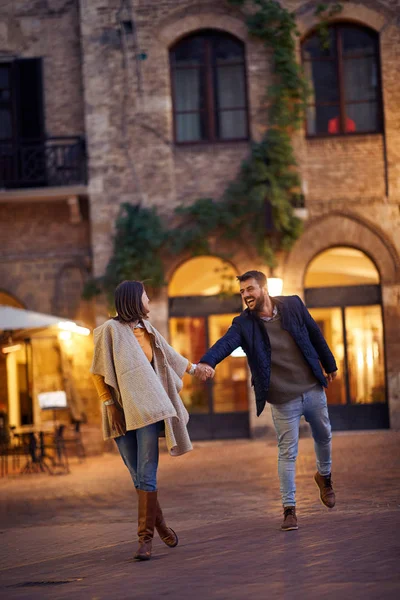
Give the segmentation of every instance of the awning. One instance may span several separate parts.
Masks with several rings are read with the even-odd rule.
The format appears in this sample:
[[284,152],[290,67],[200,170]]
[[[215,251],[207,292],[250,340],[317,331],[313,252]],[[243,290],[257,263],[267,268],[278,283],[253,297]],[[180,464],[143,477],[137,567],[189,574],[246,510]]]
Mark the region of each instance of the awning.
[[0,330],[9,331],[25,329],[32,329],[45,328],[51,326],[58,325],[59,322],[67,320],[59,317],[26,310],[4,305],[0,305]]

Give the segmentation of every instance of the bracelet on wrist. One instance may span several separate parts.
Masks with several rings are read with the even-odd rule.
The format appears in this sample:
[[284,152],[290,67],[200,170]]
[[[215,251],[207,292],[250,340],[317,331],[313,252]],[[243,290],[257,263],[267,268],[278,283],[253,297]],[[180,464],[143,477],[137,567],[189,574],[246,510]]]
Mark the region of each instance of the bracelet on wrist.
[[114,400],[113,399],[109,399],[109,400],[104,401],[104,405],[107,406],[115,404]]
[[193,375],[194,375],[196,370],[197,364],[192,364],[192,365],[189,371],[188,370],[188,374]]

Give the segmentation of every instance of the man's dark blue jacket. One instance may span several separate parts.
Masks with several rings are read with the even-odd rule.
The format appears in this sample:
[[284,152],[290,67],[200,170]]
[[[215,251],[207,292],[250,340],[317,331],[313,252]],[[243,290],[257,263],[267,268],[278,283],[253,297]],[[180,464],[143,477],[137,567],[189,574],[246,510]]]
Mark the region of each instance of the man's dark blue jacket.
[[[208,364],[213,368],[232,353],[235,349],[241,346],[246,354],[252,376],[252,382],[256,396],[257,416],[261,414],[266,404],[271,372],[271,347],[267,332],[260,318],[254,313],[247,309],[238,316],[234,318],[232,324],[225,335],[212,346],[199,362]],[[321,367],[321,363],[326,373],[331,373],[337,370],[336,362],[318,326],[313,319],[302,301],[298,296],[280,296],[272,299],[277,306],[280,314],[282,328],[290,333],[303,354],[317,380],[326,388],[327,382]]]

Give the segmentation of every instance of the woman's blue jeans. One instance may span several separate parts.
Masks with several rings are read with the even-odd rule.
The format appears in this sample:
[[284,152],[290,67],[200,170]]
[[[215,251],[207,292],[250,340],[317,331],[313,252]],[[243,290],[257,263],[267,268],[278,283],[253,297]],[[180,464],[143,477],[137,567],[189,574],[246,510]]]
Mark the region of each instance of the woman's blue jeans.
[[331,428],[328,411],[326,394],[321,385],[317,385],[310,390],[295,399],[281,405],[271,405],[272,415],[277,436],[279,453],[278,462],[278,470],[283,506],[295,506],[296,502],[295,497],[296,488],[295,481],[295,466],[298,450],[300,420],[303,415],[311,428],[316,456],[317,470],[322,476],[331,474]]
[[125,435],[114,438],[121,456],[130,473],[132,479],[136,489],[147,491],[157,491],[157,472],[159,457],[159,444],[158,440],[162,422],[158,422],[139,429],[127,431]]

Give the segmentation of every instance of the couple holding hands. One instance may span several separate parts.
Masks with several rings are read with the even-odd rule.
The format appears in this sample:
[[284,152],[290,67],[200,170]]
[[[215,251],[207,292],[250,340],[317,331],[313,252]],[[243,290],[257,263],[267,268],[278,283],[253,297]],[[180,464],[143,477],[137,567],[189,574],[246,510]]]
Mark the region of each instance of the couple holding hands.
[[298,296],[283,296],[271,298],[268,293],[266,276],[261,271],[249,271],[238,277],[240,293],[247,307],[232,323],[226,334],[212,346],[196,365],[174,350],[148,320],[150,302],[143,284],[137,281],[124,281],[115,290],[116,317],[107,321],[94,331],[94,355],[91,370],[95,386],[102,402],[104,439],[114,438],[121,456],[129,471],[138,495],[138,549],[134,556],[137,561],[151,559],[152,543],[155,529],[166,545],[172,548],[178,544],[178,535],[166,524],[157,496],[157,474],[159,455],[159,437],[164,435],[169,454],[178,456],[192,450],[187,428],[189,417],[179,395],[184,374],[188,373],[204,381],[214,376],[216,365],[241,346],[246,353],[255,393],[257,416],[261,415],[266,403],[270,403],[278,444],[278,470],[284,517],[281,529],[285,531],[297,529],[295,490],[295,465],[297,456],[300,420],[303,415],[310,425],[315,444],[317,471],[314,478],[318,486],[321,501],[330,509],[336,504],[331,478],[331,429],[324,387],[337,376],[335,360],[319,328]]

